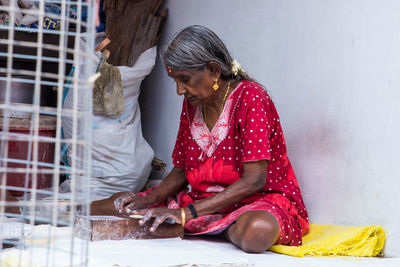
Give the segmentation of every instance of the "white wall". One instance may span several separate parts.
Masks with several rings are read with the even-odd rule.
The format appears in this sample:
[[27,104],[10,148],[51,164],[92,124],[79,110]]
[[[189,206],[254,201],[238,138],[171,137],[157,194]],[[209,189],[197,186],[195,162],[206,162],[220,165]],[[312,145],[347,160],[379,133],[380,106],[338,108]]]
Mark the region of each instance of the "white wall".
[[[162,45],[175,31],[192,24],[201,24],[213,29],[226,43],[233,55],[254,78],[267,87],[275,102],[283,124],[290,158],[295,169],[312,222],[322,224],[342,224],[359,225],[380,224],[386,227],[388,238],[386,253],[390,255],[400,255],[400,122],[400,1],[396,0],[295,0],[251,0],[167,0],[170,12]],[[173,81],[168,76],[159,62],[151,76],[145,82],[141,99],[142,103],[144,135],[155,150],[157,156],[171,165],[170,159],[177,131],[182,99],[176,95]]]

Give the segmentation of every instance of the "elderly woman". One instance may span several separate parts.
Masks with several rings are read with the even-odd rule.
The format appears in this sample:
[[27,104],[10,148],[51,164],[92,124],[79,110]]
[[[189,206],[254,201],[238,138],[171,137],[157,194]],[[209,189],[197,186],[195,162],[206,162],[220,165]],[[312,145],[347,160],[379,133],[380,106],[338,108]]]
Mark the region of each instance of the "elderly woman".
[[195,235],[204,234],[214,235],[219,234],[246,252],[261,253],[274,244],[302,245],[302,237],[309,229],[308,217],[294,172],[287,156],[286,146],[278,114],[272,100],[263,87],[250,78],[232,58],[224,44],[213,31],[201,26],[191,26],[178,33],[168,46],[163,55],[163,59],[168,75],[175,81],[177,94],[184,96],[178,135],[172,157],[174,168],[159,186],[142,194],[126,193],[116,200],[120,212],[144,215],[140,223],[155,218],[151,231],[155,231],[159,224],[167,220],[182,224],[187,234]]

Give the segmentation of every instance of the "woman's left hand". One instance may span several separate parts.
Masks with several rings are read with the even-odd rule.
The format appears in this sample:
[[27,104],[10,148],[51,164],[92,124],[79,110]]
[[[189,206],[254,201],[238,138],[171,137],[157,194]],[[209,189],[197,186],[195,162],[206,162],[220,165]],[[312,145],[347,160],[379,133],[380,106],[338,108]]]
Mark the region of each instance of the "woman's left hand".
[[151,232],[155,232],[159,225],[163,223],[163,222],[174,223],[182,224],[181,210],[179,209],[157,208],[153,208],[155,209],[146,209],[133,211],[129,214],[134,215],[141,215],[145,216],[140,220],[139,219],[139,224],[142,225],[148,221],[152,218],[154,218],[154,221],[150,229]]

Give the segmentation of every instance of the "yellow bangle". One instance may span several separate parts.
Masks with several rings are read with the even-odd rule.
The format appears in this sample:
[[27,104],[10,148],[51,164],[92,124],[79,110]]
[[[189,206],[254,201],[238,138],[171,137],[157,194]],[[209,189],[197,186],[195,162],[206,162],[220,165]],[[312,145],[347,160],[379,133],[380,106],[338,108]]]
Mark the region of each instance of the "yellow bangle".
[[182,227],[184,227],[186,220],[186,216],[184,208],[181,208],[181,213]]

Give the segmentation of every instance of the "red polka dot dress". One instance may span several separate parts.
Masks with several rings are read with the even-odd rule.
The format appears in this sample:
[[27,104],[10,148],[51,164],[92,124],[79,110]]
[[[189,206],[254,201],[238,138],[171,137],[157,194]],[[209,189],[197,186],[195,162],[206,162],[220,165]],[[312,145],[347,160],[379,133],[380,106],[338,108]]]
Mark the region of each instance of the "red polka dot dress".
[[280,235],[276,244],[301,245],[302,236],[309,230],[308,216],[293,169],[287,156],[286,146],[278,114],[272,101],[266,91],[259,84],[247,81],[242,81],[231,94],[227,100],[222,113],[211,132],[206,126],[200,106],[192,106],[188,101],[184,100],[179,131],[172,158],[175,166],[184,169],[191,188],[189,192],[185,191],[178,194],[177,201],[170,202],[167,206],[174,208],[187,205],[222,191],[228,186],[240,179],[243,172],[243,163],[252,161],[267,160],[268,164],[266,183],[263,191],[250,196],[244,200],[214,214],[204,216],[191,220],[185,225],[185,229],[188,234],[215,234],[221,232],[232,224],[242,213],[252,210],[265,210],[271,212],[277,219],[280,225]]

